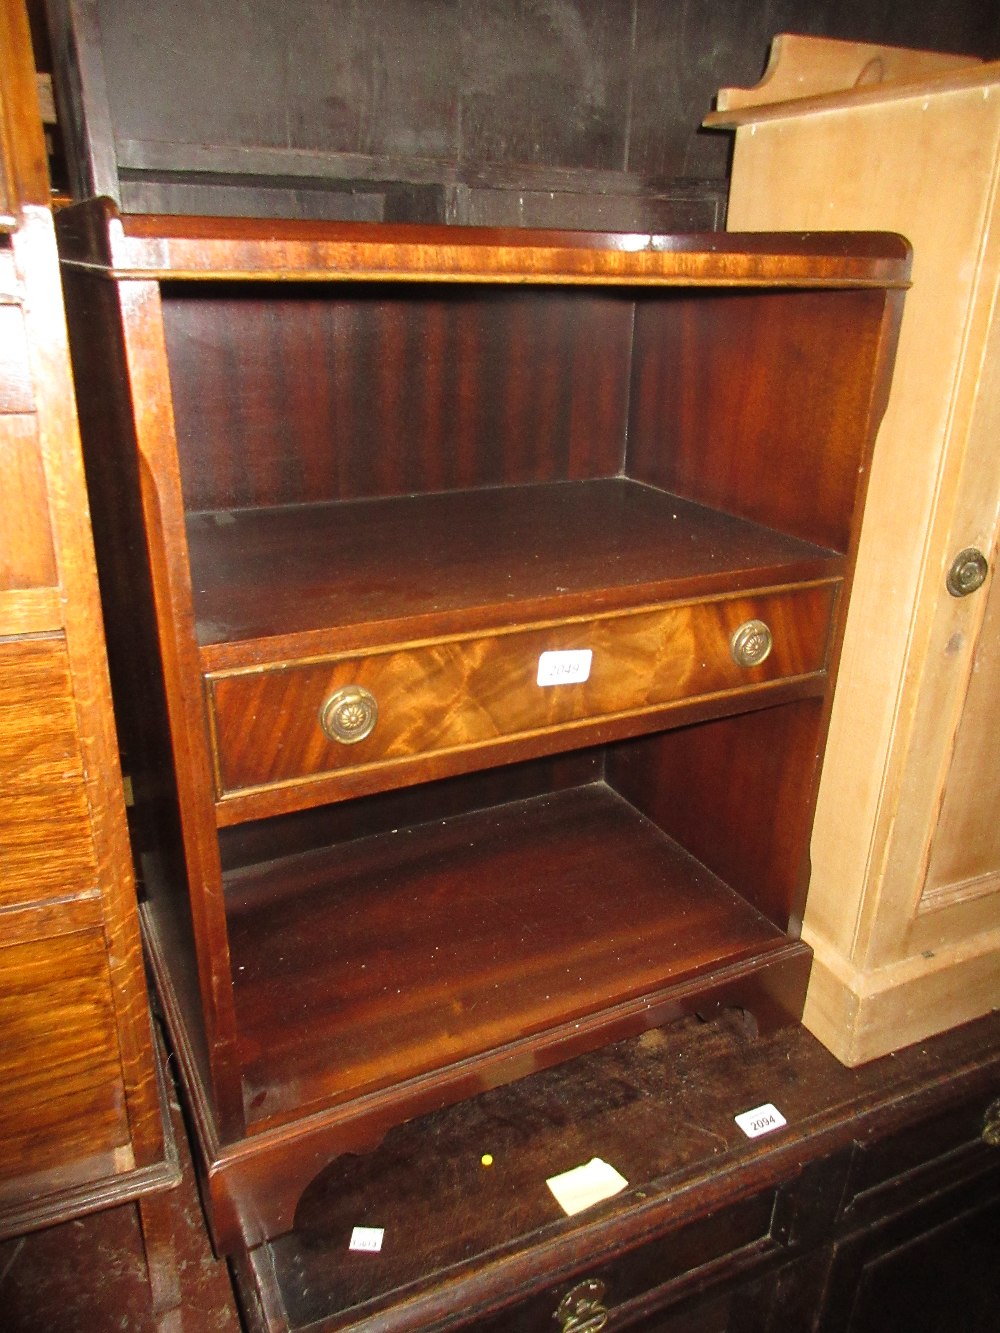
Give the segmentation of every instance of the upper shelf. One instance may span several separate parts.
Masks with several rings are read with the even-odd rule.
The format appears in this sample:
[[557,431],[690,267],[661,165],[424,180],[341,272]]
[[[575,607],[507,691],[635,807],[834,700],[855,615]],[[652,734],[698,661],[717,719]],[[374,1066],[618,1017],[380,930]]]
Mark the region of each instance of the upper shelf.
[[101,267],[117,278],[336,281],[392,280],[417,282],[568,283],[639,285],[905,287],[909,282],[910,250],[904,238],[888,233],[818,233],[807,235],[714,233],[675,235],[629,234],[431,226],[406,224],[320,224],[308,222],[178,216],[121,215],[104,199],[63,211],[59,220],[64,260],[69,264]]
[[[191,515],[188,530],[197,636],[202,646],[236,644],[317,632],[328,649],[338,635],[353,644],[362,625],[367,638],[391,638],[406,621],[406,632],[442,633],[518,619],[581,614],[687,596],[699,596],[840,575],[844,559],[817,546],[621,477]],[[214,651],[211,660],[221,666],[223,653]]]

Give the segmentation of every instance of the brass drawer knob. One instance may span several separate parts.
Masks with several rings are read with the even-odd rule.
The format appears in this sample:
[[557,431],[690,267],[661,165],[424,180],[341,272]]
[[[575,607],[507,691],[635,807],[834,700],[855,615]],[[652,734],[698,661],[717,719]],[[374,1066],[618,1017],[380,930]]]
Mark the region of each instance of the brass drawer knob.
[[976,548],[971,547],[958,552],[949,569],[946,582],[948,592],[955,597],[967,596],[982,586],[986,579],[988,571],[988,563],[984,554]]
[[378,705],[374,695],[362,686],[353,684],[341,687],[325,699],[320,709],[319,718],[323,730],[328,738],[343,744],[352,744],[362,741],[372,733],[378,718]]
[[982,1134],[983,1141],[991,1148],[1000,1148],[1000,1098],[989,1105],[984,1115]]
[[760,664],[767,658],[773,648],[773,638],[770,630],[766,623],[758,619],[752,619],[741,624],[733,633],[730,642],[732,656],[737,665],[745,667],[752,667]]
[[607,1292],[606,1284],[598,1278],[588,1278],[576,1285],[565,1295],[554,1313],[554,1317],[563,1333],[596,1333],[605,1327],[609,1317],[609,1313],[603,1302]]

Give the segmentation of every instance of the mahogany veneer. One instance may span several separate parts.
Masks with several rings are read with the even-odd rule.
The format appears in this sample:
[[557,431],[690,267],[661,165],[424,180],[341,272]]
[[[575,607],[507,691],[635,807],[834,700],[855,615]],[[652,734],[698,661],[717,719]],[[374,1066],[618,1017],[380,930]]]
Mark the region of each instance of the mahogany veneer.
[[[681,1014],[738,1004],[767,1027],[800,1016],[810,954],[796,939],[808,869],[809,828],[871,447],[885,398],[909,257],[899,237],[644,237],[127,217],[97,202],[61,216],[65,278],[126,743],[134,773],[147,937],[193,1108],[217,1245],[251,1244],[291,1226],[299,1192],[331,1155],[372,1146],[391,1124]],[[320,722],[332,694],[346,684],[371,690],[379,713],[371,734],[340,739]],[[751,666],[734,657],[734,631],[766,619],[774,649]],[[586,668],[559,657],[555,685],[539,674],[543,652],[589,652]]]

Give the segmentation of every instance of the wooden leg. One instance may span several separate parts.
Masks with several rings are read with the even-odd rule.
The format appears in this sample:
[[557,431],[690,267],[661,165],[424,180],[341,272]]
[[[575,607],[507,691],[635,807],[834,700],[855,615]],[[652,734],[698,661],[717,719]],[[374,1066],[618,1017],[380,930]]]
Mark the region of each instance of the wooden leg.
[[172,1192],[161,1192],[140,1199],[137,1204],[149,1280],[153,1315],[158,1333],[181,1333],[181,1291],[178,1265]]

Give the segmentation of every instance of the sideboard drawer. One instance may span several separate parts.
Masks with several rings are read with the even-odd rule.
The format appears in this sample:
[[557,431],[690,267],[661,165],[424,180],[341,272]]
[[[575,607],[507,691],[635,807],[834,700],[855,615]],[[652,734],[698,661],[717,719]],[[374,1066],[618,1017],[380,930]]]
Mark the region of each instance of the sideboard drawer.
[[506,1309],[498,1315],[487,1316],[471,1324],[476,1333],[543,1333],[547,1330],[615,1328],[641,1311],[659,1308],[694,1292],[709,1289],[713,1273],[725,1265],[754,1269],[784,1255],[784,1245],[773,1235],[774,1191],[732,1203],[720,1212],[696,1220],[679,1230],[661,1235],[630,1251],[594,1263],[590,1269]]
[[[211,673],[207,678],[208,707],[214,745],[218,797],[376,768],[382,784],[393,781],[392,769],[419,757],[460,755],[484,746],[544,737],[548,734],[655,714],[680,704],[719,699],[824,671],[837,582],[826,582],[798,588],[685,603],[468,636],[418,642],[316,660]],[[742,625],[763,620],[773,637],[773,648],[759,664],[746,666],[735,661],[732,638]],[[341,696],[345,699],[346,740],[332,735],[339,719],[323,719]]]
[[884,1137],[859,1142],[855,1150],[842,1211],[843,1220],[853,1226],[915,1204],[978,1174],[993,1164],[1000,1164],[1000,1085],[994,1082],[993,1086],[920,1123]]

